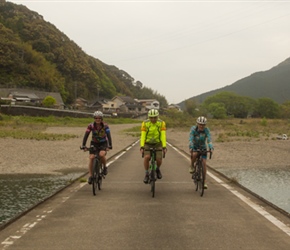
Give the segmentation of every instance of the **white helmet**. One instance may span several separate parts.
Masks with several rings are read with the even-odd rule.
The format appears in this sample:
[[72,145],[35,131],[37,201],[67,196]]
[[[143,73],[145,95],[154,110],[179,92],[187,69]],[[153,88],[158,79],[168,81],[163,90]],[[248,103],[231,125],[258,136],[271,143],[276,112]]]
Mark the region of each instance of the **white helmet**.
[[93,115],[94,118],[99,117],[103,118],[103,113],[100,111],[95,111]]
[[196,124],[201,124],[206,125],[207,121],[207,119],[203,116],[199,116],[201,117],[198,117],[196,121],[198,123]]
[[155,117],[159,116],[159,113],[157,109],[151,109],[150,111],[149,109],[148,116],[149,117]]

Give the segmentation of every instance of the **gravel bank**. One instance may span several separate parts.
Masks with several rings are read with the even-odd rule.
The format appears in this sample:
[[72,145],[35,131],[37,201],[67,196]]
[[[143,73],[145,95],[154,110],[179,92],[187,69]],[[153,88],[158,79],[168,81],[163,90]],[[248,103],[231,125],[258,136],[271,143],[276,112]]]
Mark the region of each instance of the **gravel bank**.
[[[0,174],[40,174],[60,174],[78,171],[87,171],[88,153],[85,153],[79,149],[86,128],[56,127],[49,127],[46,132],[49,133],[69,133],[77,135],[77,138],[71,139],[64,141],[47,141],[25,140],[19,140],[10,138],[0,139],[0,149],[1,153],[0,164]],[[250,168],[286,168],[290,169],[290,140],[284,141],[269,140],[251,141],[242,141],[219,143],[215,142],[213,135],[213,143],[215,150],[212,159],[208,161],[208,165],[218,170],[229,168],[233,169]],[[112,156],[137,140],[138,138],[126,135],[121,131],[131,127],[138,126],[138,124],[112,125],[109,124],[111,130],[113,142],[113,150],[108,152],[108,156]],[[167,134],[168,141],[188,153],[188,138],[189,132],[178,131],[175,129],[168,129]],[[170,147],[168,152],[170,154]]]

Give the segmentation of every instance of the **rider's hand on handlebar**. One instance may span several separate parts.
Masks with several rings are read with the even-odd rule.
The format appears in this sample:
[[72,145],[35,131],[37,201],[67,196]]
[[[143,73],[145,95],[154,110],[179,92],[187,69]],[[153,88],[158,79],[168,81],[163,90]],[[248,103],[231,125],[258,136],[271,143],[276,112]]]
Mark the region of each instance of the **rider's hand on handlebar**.
[[165,147],[161,150],[163,150],[163,154],[166,154],[167,152],[167,148]]

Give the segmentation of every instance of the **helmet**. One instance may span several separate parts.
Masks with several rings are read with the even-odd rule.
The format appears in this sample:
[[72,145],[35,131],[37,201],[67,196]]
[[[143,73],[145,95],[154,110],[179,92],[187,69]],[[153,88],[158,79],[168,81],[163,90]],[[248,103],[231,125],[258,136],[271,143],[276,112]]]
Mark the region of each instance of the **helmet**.
[[149,109],[148,116],[149,117],[155,117],[159,116],[159,113],[157,109],[151,109],[150,111]]
[[198,117],[196,121],[198,125],[199,124],[203,124],[206,125],[207,121],[207,119],[203,116],[199,116],[201,117]]
[[99,117],[103,118],[103,113],[100,111],[95,111],[93,115],[94,119],[95,117]]

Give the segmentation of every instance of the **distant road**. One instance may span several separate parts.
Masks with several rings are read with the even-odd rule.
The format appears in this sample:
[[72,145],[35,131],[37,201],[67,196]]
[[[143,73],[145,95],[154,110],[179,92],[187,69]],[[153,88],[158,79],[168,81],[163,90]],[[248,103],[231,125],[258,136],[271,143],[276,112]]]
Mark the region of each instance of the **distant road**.
[[76,182],[1,231],[0,235],[1,249],[21,250],[44,249],[84,249],[88,250],[93,249],[182,249],[249,249],[290,250],[290,219],[256,198],[229,183],[224,179],[211,172],[208,181],[209,189],[205,191],[204,197],[200,197],[194,189],[194,185],[188,172],[189,161],[187,156],[170,146],[162,167],[163,179],[156,182],[156,197],[152,199],[148,185],[143,184],[144,172],[138,143],[112,160],[109,166],[109,173],[103,183],[103,190],[98,192],[96,196],[92,195],[91,186],[85,183]]

